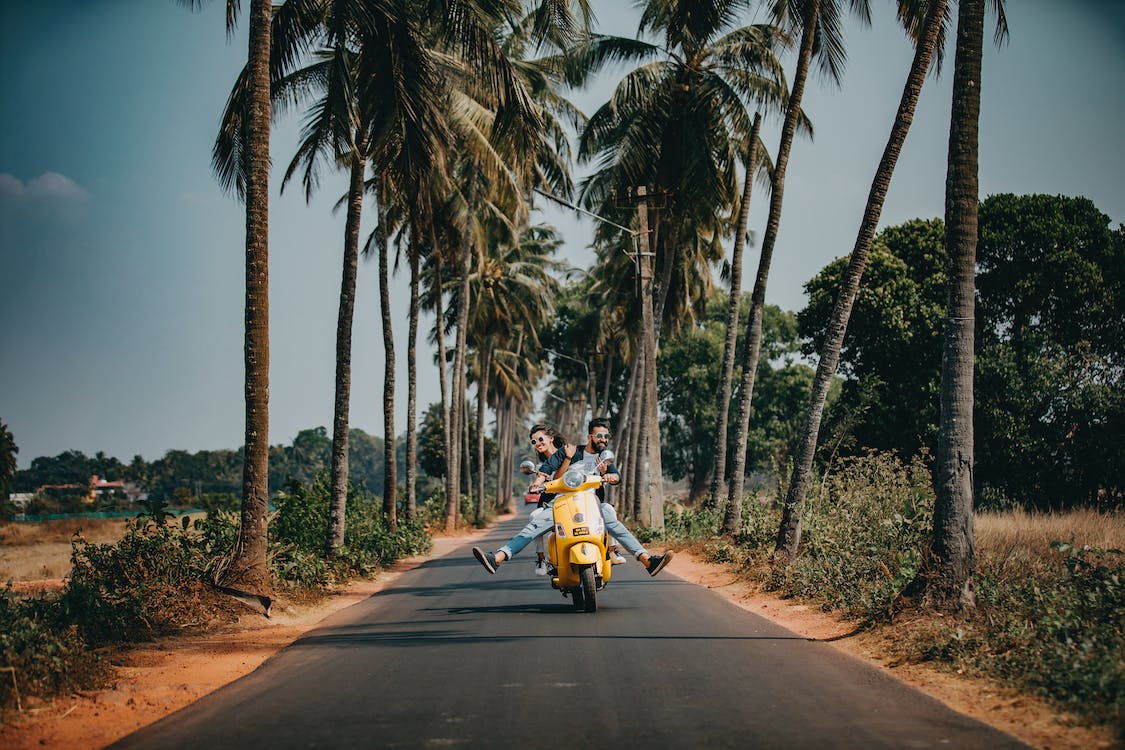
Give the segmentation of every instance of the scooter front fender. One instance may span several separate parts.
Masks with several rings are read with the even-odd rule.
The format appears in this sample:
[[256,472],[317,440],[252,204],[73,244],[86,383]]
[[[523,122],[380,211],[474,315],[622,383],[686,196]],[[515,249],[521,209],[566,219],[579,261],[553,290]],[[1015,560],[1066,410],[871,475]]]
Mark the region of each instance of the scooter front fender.
[[572,564],[579,565],[588,565],[592,564],[596,565],[601,561],[603,554],[602,550],[599,545],[592,542],[578,542],[569,547],[569,559]]

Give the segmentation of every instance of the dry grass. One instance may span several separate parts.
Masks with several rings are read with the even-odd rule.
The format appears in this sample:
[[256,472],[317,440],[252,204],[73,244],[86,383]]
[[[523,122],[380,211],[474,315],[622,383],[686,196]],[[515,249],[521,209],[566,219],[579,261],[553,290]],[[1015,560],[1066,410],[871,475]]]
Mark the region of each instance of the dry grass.
[[1039,567],[1053,554],[1049,544],[1056,541],[1067,542],[1079,547],[1087,545],[1093,548],[1125,550],[1125,513],[1101,513],[1090,510],[1077,510],[1064,513],[1030,513],[1020,510],[998,513],[978,513],[974,520],[974,534],[978,556]]
[[70,567],[71,541],[76,533],[80,533],[88,541],[99,544],[116,542],[124,535],[127,519],[66,519],[52,521],[7,523],[0,526],[0,585],[9,580],[19,582],[62,578],[69,574]]
[[1014,576],[1021,579],[1031,576],[1036,577],[1058,567],[1057,553],[1051,549],[1051,542],[1068,542],[1081,549],[1082,544],[1106,550],[1125,550],[1125,513],[1099,513],[1094,510],[1073,510],[1067,513],[1028,513],[1023,510],[1008,510],[1002,513],[977,513],[972,524],[976,548],[976,558],[983,563],[990,560],[997,565],[1001,577]]

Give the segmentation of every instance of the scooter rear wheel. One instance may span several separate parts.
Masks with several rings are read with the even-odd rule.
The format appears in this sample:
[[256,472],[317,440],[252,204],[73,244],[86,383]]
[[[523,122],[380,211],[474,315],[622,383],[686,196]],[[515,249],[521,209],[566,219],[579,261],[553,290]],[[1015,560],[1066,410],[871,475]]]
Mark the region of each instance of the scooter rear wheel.
[[595,612],[597,608],[596,593],[596,582],[594,566],[591,565],[583,568],[580,573],[582,598],[584,612]]

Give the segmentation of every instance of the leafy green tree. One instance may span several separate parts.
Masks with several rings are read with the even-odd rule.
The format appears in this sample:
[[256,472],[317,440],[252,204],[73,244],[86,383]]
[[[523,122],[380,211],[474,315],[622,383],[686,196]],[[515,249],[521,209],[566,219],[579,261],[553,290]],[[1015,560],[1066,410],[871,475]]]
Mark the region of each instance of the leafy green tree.
[[382,437],[371,435],[360,429],[352,427],[349,431],[349,473],[353,485],[373,492],[383,487],[385,466],[384,449],[385,442]]
[[[715,446],[712,438],[718,417],[713,395],[721,377],[721,355],[725,344],[726,315],[729,307],[723,294],[714,294],[706,319],[666,337],[660,353],[660,401],[664,434],[663,455],[666,472],[671,479],[687,478],[689,483],[689,502],[695,504],[702,500],[708,488],[708,477],[714,461]],[[812,369],[790,361],[798,346],[795,314],[767,305],[764,332],[763,352],[767,355],[760,360],[758,376],[760,396],[754,407],[754,427],[745,450],[748,472],[772,472],[787,460],[800,426],[799,415],[802,392],[811,382]],[[749,316],[749,310],[743,307],[743,316]]]
[[[1125,350],[1125,294],[1122,276],[1125,229],[1111,229],[1109,219],[1086,198],[999,194],[981,202],[979,224],[975,421],[976,507],[1014,505],[1044,509],[1096,503],[1113,507],[1121,499],[1121,426],[1125,418],[1120,351]],[[895,451],[906,457],[924,447],[934,452],[937,442],[941,357],[940,335],[945,315],[947,261],[942,220],[915,220],[882,231],[875,242],[849,327],[853,331],[841,353],[843,396],[826,414],[826,450],[844,454],[868,448]],[[819,344],[844,268],[843,258],[828,265],[808,283],[809,305],[799,315],[802,335],[812,340],[806,352]]]
[[1121,438],[1125,415],[1125,228],[1111,229],[1109,219],[1087,199],[1058,196],[1001,194],[989,197],[980,205],[977,407],[976,484],[982,504],[1019,503],[1042,509],[1064,508],[1077,504],[1119,504],[1125,491],[1125,447]]
[[52,457],[38,457],[32,460],[28,470],[15,471],[10,488],[14,491],[29,492],[45,484],[78,484],[85,487],[93,474],[118,480],[124,476],[125,468],[117,459],[99,452],[93,457],[86,456],[83,452],[76,450],[69,450]]
[[[848,324],[850,334],[841,349],[839,372],[845,376],[837,409],[827,409],[823,434],[837,434],[847,421],[848,436],[843,454],[870,448],[897,452],[904,461],[915,455],[922,446],[934,447],[937,432],[938,388],[936,375],[941,365],[940,328],[944,313],[945,275],[944,225],[940,219],[910,221],[884,230],[876,236],[867,263],[862,287],[858,291]],[[847,266],[846,257],[832,261],[804,286],[810,302],[797,316],[807,356],[822,349],[826,330]],[[863,418],[857,420],[853,406],[863,403]],[[825,447],[834,453],[841,452],[838,440]]]
[[14,440],[14,436],[6,424],[0,419],[0,500],[7,498],[17,469],[17,456],[19,449]]
[[[169,499],[177,488],[185,488],[194,493],[235,493],[239,492],[243,465],[242,452],[234,450],[206,450],[193,453],[182,450],[169,450],[159,459],[151,463],[145,473],[150,478],[146,487],[152,499]],[[280,447],[271,448],[271,456],[281,451]]]

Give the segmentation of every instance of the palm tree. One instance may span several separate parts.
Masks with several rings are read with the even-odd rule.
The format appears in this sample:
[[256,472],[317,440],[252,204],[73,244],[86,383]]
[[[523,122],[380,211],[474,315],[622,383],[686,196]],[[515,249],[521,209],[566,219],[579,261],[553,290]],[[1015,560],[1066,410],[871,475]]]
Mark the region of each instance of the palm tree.
[[[266,556],[268,525],[268,412],[269,372],[268,251],[268,204],[271,63],[271,25],[273,9],[271,0],[251,0],[249,6],[249,46],[247,67],[244,72],[245,116],[238,134],[243,146],[241,193],[246,204],[246,269],[244,357],[245,365],[245,437],[241,521],[231,558],[215,576],[230,586],[265,596],[272,589]],[[238,0],[227,0],[227,32],[233,31],[240,5]],[[177,0],[193,10],[202,6],[205,0]]]
[[[913,119],[914,110],[924,81],[939,44],[946,16],[947,0],[921,0],[914,9],[901,2],[899,13],[910,32],[916,32],[915,52],[888,141],[873,180],[860,229],[821,350],[800,444],[797,451],[777,539],[776,550],[791,557],[795,556],[800,540],[800,510],[806,495],[824,403],[836,370],[847,325],[898,157]],[[923,20],[920,25],[912,22],[912,12],[922,12]]]
[[372,237],[377,242],[379,291],[381,326],[384,348],[383,412],[384,424],[384,466],[383,509],[389,528],[395,528],[397,524],[396,514],[397,506],[397,460],[395,418],[396,361],[389,287],[389,236],[388,207],[390,190],[385,184],[386,180],[377,180],[376,192],[379,209],[379,223]]
[[469,277],[470,308],[472,312],[468,327],[470,342],[477,354],[477,521],[482,520],[484,511],[484,422],[494,364],[493,356],[499,347],[497,342],[506,342],[515,331],[527,332],[534,344],[538,344],[538,332],[551,317],[553,310],[553,299],[558,290],[558,283],[551,273],[559,271],[559,264],[550,257],[561,241],[550,227],[529,227],[519,238],[490,242],[487,253],[481,258],[477,268]]
[[700,301],[685,290],[683,283],[700,275],[687,272],[695,262],[688,253],[713,247],[704,238],[726,230],[721,215],[735,205],[739,144],[749,143],[754,124],[745,106],[748,101],[767,103],[783,101],[782,71],[774,53],[786,40],[774,27],[757,25],[727,30],[742,2],[654,2],[645,5],[639,30],[660,32],[664,44],[614,37],[597,37],[573,52],[568,69],[572,82],[579,82],[608,61],[631,60],[644,62],[621,81],[611,100],[593,115],[580,137],[580,159],[600,158],[602,166],[581,187],[584,202],[602,216],[611,209],[612,198],[637,190],[639,221],[648,222],[648,186],[668,201],[668,210],[652,217],[653,256],[646,254],[650,241],[649,228],[642,223],[638,234],[643,355],[634,363],[644,368],[635,397],[644,426],[637,433],[648,447],[639,446],[649,465],[654,496],[645,501],[647,518],[655,525],[662,525],[659,442],[655,392],[657,327],[664,321],[681,320],[683,311]]
[[[447,0],[443,25],[456,31],[455,38],[444,44],[463,64],[449,106],[451,119],[459,123],[457,178],[451,183],[456,190],[452,203],[460,229],[456,313],[451,323],[456,332],[450,390],[451,431],[447,451],[449,467],[446,492],[451,504],[460,496],[463,447],[465,404],[469,313],[468,277],[484,243],[477,212],[486,212],[495,217],[506,216],[512,228],[526,224],[527,206],[522,194],[535,184],[558,184],[570,182],[560,161],[563,132],[549,116],[552,104],[556,103],[542,73],[518,60],[519,47],[504,42],[504,27],[518,32],[527,28],[527,22],[509,23],[507,19],[533,19],[529,39],[534,43],[562,44],[579,31],[570,10],[571,3],[552,0],[530,3],[532,13],[524,15],[522,2],[503,0],[489,11],[462,0]],[[575,3],[588,22],[588,4],[581,0]]]
[[286,78],[279,89],[317,87],[321,97],[310,110],[299,147],[282,181],[282,191],[296,170],[303,165],[306,200],[310,200],[317,185],[317,168],[324,159],[334,164],[347,163],[350,173],[344,239],[343,266],[337,326],[335,388],[331,469],[332,485],[326,546],[327,554],[332,555],[343,545],[348,484],[348,439],[351,378],[351,347],[359,248],[359,233],[364,191],[364,178],[370,153],[360,118],[356,90],[355,57],[349,45],[354,41],[337,27],[330,32],[332,46],[319,54],[317,62]]
[[[751,301],[751,308],[747,327],[745,356],[739,399],[739,420],[735,443],[735,453],[729,473],[731,477],[727,496],[728,510],[724,525],[727,533],[735,533],[738,527],[745,469],[746,445],[755,380],[761,348],[766,286],[780,222],[787,166],[793,141],[802,118],[801,103],[808,75],[815,52],[820,69],[833,81],[838,81],[845,59],[841,25],[841,0],[772,0],[772,11],[775,21],[784,27],[800,31],[798,58],[774,164],[770,205]],[[865,23],[869,21],[868,0],[848,0],[849,8]]]
[[[282,189],[298,169],[302,169],[306,198],[310,198],[318,185],[318,169],[323,162],[350,169],[345,230],[343,271],[338,315],[332,465],[332,491],[326,547],[330,555],[343,545],[348,485],[348,433],[352,332],[361,217],[367,164],[382,172],[402,159],[428,170],[435,162],[442,137],[440,112],[431,104],[439,90],[427,51],[421,45],[414,19],[393,4],[371,8],[367,0],[330,0],[315,8],[326,48],[308,66],[285,77],[275,87],[274,96],[285,103],[313,99],[297,152],[284,177]],[[387,435],[390,453],[387,469],[391,491],[390,526],[394,527],[394,423]],[[393,367],[393,338],[385,337],[388,342],[388,360]],[[393,369],[387,390],[393,411]]]
[[765,148],[760,142],[761,113],[757,112],[754,118],[748,151],[745,161],[745,172],[741,197],[738,204],[738,212],[729,273],[730,277],[730,287],[723,358],[721,365],[719,390],[716,402],[717,418],[715,442],[715,462],[707,503],[712,506],[717,504],[720,490],[726,474],[728,419],[741,296],[742,257],[748,229],[749,207],[752,193],[753,181],[762,163],[758,161],[758,153],[765,155]]
[[[927,589],[934,603],[947,610],[973,608],[975,598],[973,586],[974,552],[972,524],[974,441],[973,423],[974,391],[975,258],[978,235],[978,139],[985,0],[959,0],[945,206],[946,250],[948,257],[948,299],[943,348],[940,419],[934,481],[935,489],[934,531]],[[1002,0],[993,0],[997,16],[996,42],[1002,41],[1008,33]]]

